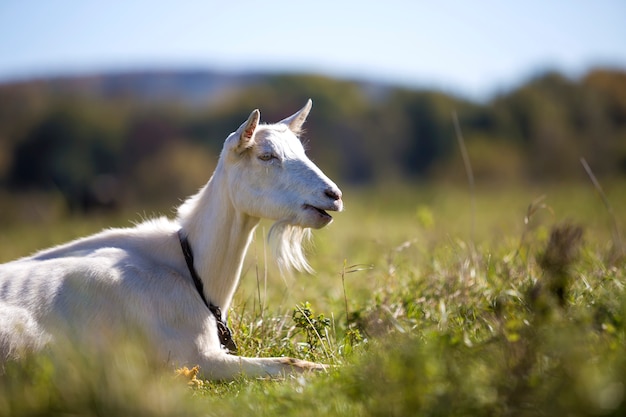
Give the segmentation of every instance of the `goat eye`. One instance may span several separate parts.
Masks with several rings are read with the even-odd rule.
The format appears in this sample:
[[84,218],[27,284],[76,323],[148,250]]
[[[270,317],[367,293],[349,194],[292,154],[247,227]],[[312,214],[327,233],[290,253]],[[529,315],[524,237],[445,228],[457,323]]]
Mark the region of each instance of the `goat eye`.
[[271,153],[264,153],[260,155],[259,154],[258,158],[263,161],[269,161],[276,157]]

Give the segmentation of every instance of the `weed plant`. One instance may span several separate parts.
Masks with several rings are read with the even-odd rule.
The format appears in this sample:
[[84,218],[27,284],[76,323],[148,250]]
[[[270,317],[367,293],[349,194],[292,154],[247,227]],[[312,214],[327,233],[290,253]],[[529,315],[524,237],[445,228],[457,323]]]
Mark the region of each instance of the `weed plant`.
[[[615,236],[625,235],[626,183],[615,183],[604,189],[616,216],[612,220],[589,185],[509,189],[476,189],[474,210],[469,210],[467,193],[450,187],[407,187],[345,191],[346,209],[329,228],[316,232],[310,261],[317,270],[316,276],[280,276],[267,257],[264,242],[266,224],[261,224],[246,261],[243,278],[229,317],[242,356],[291,356],[332,364],[328,372],[276,380],[239,379],[231,382],[206,382],[189,386],[175,377],[174,364],[155,364],[133,343],[119,342],[114,355],[94,355],[63,345],[6,367],[0,379],[0,415],[114,415],[401,416],[460,415],[477,416],[626,415],[626,257]],[[0,248],[0,259],[6,260],[21,248],[6,244],[24,231],[16,226],[6,228]],[[37,233],[31,230],[22,255],[35,249]],[[88,229],[89,218],[71,223],[78,230]],[[54,230],[69,230],[61,224]]]

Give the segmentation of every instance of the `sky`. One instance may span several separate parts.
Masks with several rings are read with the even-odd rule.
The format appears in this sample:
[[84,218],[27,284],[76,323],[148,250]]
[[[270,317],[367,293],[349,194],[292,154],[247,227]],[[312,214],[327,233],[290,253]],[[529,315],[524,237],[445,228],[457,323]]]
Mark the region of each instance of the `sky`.
[[377,81],[419,88],[434,88],[476,99],[483,99],[514,87],[547,70],[556,70],[574,78],[597,66],[626,70],[626,0],[528,0],[524,1],[484,0],[420,0],[348,1],[334,0],[292,1],[182,0],[70,1],[0,0],[0,83],[52,75],[69,75],[110,71],[158,69],[204,69],[233,72],[296,72],[319,73],[333,77]]

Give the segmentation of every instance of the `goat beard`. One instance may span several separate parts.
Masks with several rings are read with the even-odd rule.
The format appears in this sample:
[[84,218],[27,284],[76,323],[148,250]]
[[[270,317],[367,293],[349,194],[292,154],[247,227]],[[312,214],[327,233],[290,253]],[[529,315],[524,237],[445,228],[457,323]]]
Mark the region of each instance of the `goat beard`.
[[287,273],[294,269],[301,272],[313,273],[314,271],[308,263],[306,259],[304,245],[310,241],[311,233],[311,229],[291,224],[286,220],[279,220],[271,226],[268,236],[268,240],[270,248],[280,270],[283,274]]

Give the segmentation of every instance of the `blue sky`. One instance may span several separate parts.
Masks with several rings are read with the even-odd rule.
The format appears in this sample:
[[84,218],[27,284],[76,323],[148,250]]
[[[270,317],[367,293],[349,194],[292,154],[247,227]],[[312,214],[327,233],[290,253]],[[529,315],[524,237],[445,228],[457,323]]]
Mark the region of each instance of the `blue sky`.
[[621,0],[433,1],[416,0],[354,1],[329,0],[299,1],[212,1],[67,1],[0,0],[0,82],[39,76],[115,70],[162,68],[203,68],[230,71],[302,71],[383,81],[418,87],[432,87],[480,99],[520,83],[540,71],[553,68],[575,77],[598,65],[626,69],[626,1]]

